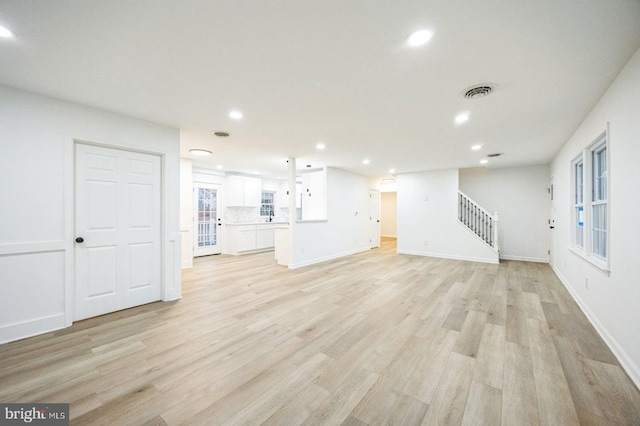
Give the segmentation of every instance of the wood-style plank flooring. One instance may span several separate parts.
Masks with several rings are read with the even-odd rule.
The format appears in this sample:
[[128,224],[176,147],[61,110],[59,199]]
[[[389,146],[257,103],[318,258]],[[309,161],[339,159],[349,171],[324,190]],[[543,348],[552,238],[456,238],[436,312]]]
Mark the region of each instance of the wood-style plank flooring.
[[183,272],[183,300],[167,303],[156,303],[79,322],[68,329],[0,346],[0,402],[70,402],[72,425],[299,425],[421,425],[640,425],[640,394],[548,265],[511,261],[495,265],[395,254],[395,240],[385,239],[380,249],[292,271],[275,264],[272,252],[241,257],[215,256],[196,259],[194,268]]

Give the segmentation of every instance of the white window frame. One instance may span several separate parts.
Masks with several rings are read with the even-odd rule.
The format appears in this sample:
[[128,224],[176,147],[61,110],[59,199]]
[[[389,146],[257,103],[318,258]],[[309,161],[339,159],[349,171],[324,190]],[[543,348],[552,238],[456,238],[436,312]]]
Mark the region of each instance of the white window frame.
[[[276,205],[276,191],[263,190],[262,189],[261,194],[260,216],[264,218],[269,218],[269,214],[265,215],[262,214],[265,207],[271,206],[269,210],[273,211],[275,217]],[[264,203],[264,195],[265,193],[270,194],[272,198],[272,203]]]
[[[571,162],[572,190],[572,212],[571,216],[572,234],[570,250],[600,269],[608,272],[610,263],[610,210],[608,197],[610,193],[610,147],[608,125],[607,130],[601,134],[589,145]],[[595,209],[604,210],[604,221],[599,221]],[[605,170],[603,176],[595,176],[598,169]],[[599,163],[601,157],[596,154],[604,152],[604,163]],[[580,176],[579,165],[582,165],[582,175]],[[579,184],[582,177],[582,186]],[[583,235],[580,240],[580,231]],[[582,226],[579,225],[582,218]],[[599,169],[598,165],[604,166]]]
[[584,221],[585,217],[584,206],[584,161],[582,155],[573,161],[573,165],[573,206],[572,227],[573,231],[572,236],[572,241],[575,248],[581,250],[584,248]]

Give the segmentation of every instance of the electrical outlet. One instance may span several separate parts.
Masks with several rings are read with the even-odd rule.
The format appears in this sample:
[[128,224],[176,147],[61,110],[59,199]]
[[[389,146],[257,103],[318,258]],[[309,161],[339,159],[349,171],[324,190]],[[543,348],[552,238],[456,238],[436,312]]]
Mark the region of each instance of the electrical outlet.
[[300,251],[301,254],[304,254],[304,248],[301,248]]
[[585,289],[588,290],[589,290],[589,279],[587,278],[585,278]]
[[424,240],[426,241],[423,241],[423,244],[425,247],[428,246],[428,241]]

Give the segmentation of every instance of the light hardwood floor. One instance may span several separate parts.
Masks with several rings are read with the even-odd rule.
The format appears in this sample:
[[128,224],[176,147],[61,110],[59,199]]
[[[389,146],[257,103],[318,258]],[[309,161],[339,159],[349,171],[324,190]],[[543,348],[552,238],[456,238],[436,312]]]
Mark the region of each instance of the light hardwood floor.
[[194,268],[183,272],[183,300],[169,303],[156,303],[79,322],[68,329],[0,346],[0,402],[70,402],[72,424],[131,425],[197,424],[202,425],[286,425],[309,424],[338,425],[458,425],[640,425],[640,394],[553,273],[548,265],[510,261],[495,265],[395,254],[395,240],[385,239],[380,249],[292,271],[276,265],[272,253],[239,257],[215,256],[196,259]]

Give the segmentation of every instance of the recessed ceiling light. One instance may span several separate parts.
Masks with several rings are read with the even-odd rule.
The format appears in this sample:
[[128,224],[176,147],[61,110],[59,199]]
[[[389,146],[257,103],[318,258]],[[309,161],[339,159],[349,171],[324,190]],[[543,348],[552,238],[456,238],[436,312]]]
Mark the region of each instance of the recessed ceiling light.
[[488,160],[486,159],[482,159],[481,161],[480,159],[480,164],[487,164],[488,162]]
[[392,169],[389,169],[389,173],[391,174],[395,173],[396,170],[394,168],[390,168]]
[[415,47],[421,46],[427,43],[431,39],[432,35],[431,31],[425,30],[420,30],[413,33],[408,37],[407,42],[410,46]]
[[206,150],[202,149],[190,149],[189,153],[190,152],[193,155],[203,156],[207,156],[211,155],[211,151]]
[[366,165],[370,164],[370,160],[369,159],[365,159],[361,162],[365,165]]
[[229,117],[233,119],[238,120],[242,118],[243,116],[243,115],[240,111],[234,110],[229,113]]
[[482,145],[480,144],[476,144],[471,147],[472,150],[476,151],[481,149],[482,147]]
[[467,113],[461,113],[455,117],[455,123],[457,124],[461,124],[469,120],[469,114]]
[[255,175],[259,175],[259,172],[257,171],[253,171],[252,174]]
[[220,164],[215,167],[220,170],[223,169],[223,165],[220,165]]
[[14,33],[8,29],[4,27],[0,26],[0,37],[5,38],[10,38],[14,37]]
[[324,143],[319,143],[316,145],[316,149],[319,150],[324,150],[326,146],[325,145]]

